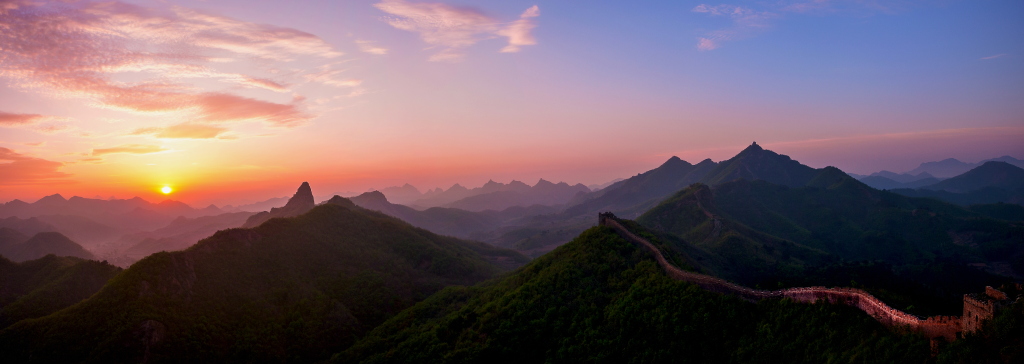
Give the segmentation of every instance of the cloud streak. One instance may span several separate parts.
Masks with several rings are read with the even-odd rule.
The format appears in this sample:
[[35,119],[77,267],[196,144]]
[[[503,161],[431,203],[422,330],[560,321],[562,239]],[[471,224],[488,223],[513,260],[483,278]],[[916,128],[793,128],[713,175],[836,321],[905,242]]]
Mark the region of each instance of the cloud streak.
[[37,114],[20,114],[0,112],[0,126],[16,126],[34,124],[40,121],[47,119],[45,116]]
[[67,178],[72,175],[59,171],[64,163],[26,156],[7,148],[0,147],[0,185],[6,186],[47,184],[67,182]]
[[160,127],[138,128],[129,135],[152,135],[158,138],[172,138],[195,139],[209,139],[216,138],[227,131],[227,129],[219,126],[193,123],[184,123],[165,127]]
[[138,144],[124,144],[116,147],[93,149],[92,154],[94,156],[98,156],[121,153],[132,154],[147,154],[156,153],[169,150],[167,149],[156,145]]
[[418,33],[423,41],[442,50],[428,57],[430,61],[439,61],[458,62],[464,58],[464,49],[484,40],[502,37],[508,38],[508,44],[500,52],[510,53],[520,51],[522,46],[533,45],[537,43],[532,34],[532,29],[536,27],[535,18],[540,15],[539,8],[535,5],[523,12],[517,20],[510,23],[503,23],[475,9],[460,7],[439,3],[412,3],[402,0],[385,0],[373,6],[393,16],[384,19],[388,24],[399,29]]

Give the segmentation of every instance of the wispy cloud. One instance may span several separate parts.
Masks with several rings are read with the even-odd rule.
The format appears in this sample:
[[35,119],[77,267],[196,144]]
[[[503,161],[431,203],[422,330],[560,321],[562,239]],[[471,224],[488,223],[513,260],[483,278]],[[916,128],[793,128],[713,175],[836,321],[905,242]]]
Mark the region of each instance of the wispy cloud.
[[378,55],[384,55],[388,53],[388,49],[375,45],[375,43],[371,41],[361,40],[357,40],[356,42],[362,52]]
[[228,129],[214,125],[191,123],[183,123],[166,127],[157,127],[139,128],[129,134],[134,135],[152,135],[158,138],[176,138],[199,139],[209,139],[216,138],[227,131]]
[[721,17],[730,18],[731,26],[716,30],[706,32],[697,38],[697,49],[704,51],[717,49],[725,42],[747,38],[771,28],[776,20],[784,18],[785,14],[821,15],[839,13],[869,14],[898,12],[909,7],[914,2],[909,0],[781,0],[772,2],[754,2],[749,6],[743,6],[727,4],[712,5],[706,4],[700,4],[691,9],[692,12],[706,14],[713,17]]
[[1007,54],[998,54],[994,55],[980,58],[982,60],[989,60],[1004,57],[1009,55]]
[[[179,7],[156,9],[118,2],[86,2],[52,3],[14,0],[3,2],[0,11],[0,76],[11,80],[14,85],[63,98],[81,98],[98,107],[141,113],[178,113],[183,120],[199,120],[210,123],[244,120],[262,120],[273,126],[296,126],[316,116],[304,111],[305,106],[298,97],[290,103],[273,102],[211,90],[202,80],[215,79],[237,85],[279,92],[291,92],[289,82],[279,77],[294,77],[296,81],[310,81],[300,73],[283,76],[272,71],[295,61],[305,66],[331,62],[341,54],[319,37],[299,30],[246,22]],[[8,117],[9,123],[28,120],[15,114]],[[251,69],[246,75],[224,70]]]
[[538,6],[534,5],[525,11],[520,15],[520,19],[515,21],[505,28],[496,33],[509,38],[509,44],[501,50],[501,52],[510,53],[518,52],[521,46],[530,45],[535,45],[536,41],[531,32],[536,26],[535,18],[539,16],[540,12]]
[[713,50],[719,48],[722,42],[743,38],[768,28],[771,20],[779,16],[775,13],[768,11],[761,11],[746,7],[725,4],[713,6],[702,3],[691,10],[697,13],[704,13],[714,16],[722,16],[729,17],[733,24],[730,28],[708,32],[703,36],[698,38],[697,48],[703,51]]
[[140,144],[124,144],[119,146],[108,148],[93,149],[92,154],[94,156],[100,156],[110,154],[122,153],[133,154],[148,154],[162,152],[168,150],[168,149],[156,145]]
[[8,186],[17,185],[30,185],[66,182],[70,174],[59,171],[64,163],[26,156],[7,148],[0,147],[0,185]]
[[534,20],[539,14],[539,8],[535,5],[523,12],[518,20],[508,23],[501,22],[472,8],[458,7],[440,3],[412,3],[402,0],[385,0],[373,6],[393,16],[385,19],[387,23],[398,29],[419,33],[424,42],[442,49],[429,57],[430,61],[461,61],[465,56],[462,50],[483,40],[506,36],[509,43],[500,52],[518,52],[522,46],[537,44],[531,32],[536,25]]

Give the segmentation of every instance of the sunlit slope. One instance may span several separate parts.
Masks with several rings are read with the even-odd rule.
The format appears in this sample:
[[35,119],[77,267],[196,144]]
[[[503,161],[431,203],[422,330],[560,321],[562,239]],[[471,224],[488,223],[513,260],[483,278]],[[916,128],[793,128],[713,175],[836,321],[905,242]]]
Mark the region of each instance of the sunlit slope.
[[308,362],[327,358],[329,354],[342,350],[367,331],[394,314],[448,285],[474,283],[494,276],[510,265],[522,264],[526,259],[511,251],[496,249],[486,245],[439,236],[382,214],[358,208],[345,199],[337,197],[299,217],[272,219],[255,228],[223,230],[182,252],[156,253],[133,265],[87,301],[42,319],[16,324],[0,332],[0,351],[15,362],[179,362],[200,360],[206,362]]
[[348,350],[334,357],[336,363],[532,363],[585,362],[608,363],[672,362],[846,362],[850,361],[921,362],[928,357],[928,342],[913,336],[899,337],[856,309],[825,305],[806,305],[770,300],[755,305],[730,296],[707,292],[693,285],[669,279],[648,254],[619,237],[610,228],[596,227],[504,278],[471,287],[448,288],[392,318]]

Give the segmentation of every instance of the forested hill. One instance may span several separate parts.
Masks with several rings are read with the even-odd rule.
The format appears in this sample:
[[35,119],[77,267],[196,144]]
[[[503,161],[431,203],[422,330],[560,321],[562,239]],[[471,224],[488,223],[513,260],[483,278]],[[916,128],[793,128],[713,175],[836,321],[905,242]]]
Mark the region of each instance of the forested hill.
[[20,322],[0,331],[0,351],[7,362],[253,362],[314,362],[346,348],[366,332],[398,312],[446,286],[479,282],[526,261],[520,254],[482,244],[439,236],[385,215],[360,208],[345,199],[338,197],[296,218],[273,218],[255,228],[223,230],[184,251],[154,254],[129,267],[89,299],[47,317]]
[[703,363],[791,362],[925,362],[929,356],[928,341],[919,336],[894,334],[855,308],[837,306],[796,304],[790,301],[768,300],[753,304],[732,296],[708,292],[694,285],[670,279],[649,254],[621,238],[609,227],[595,227],[509,276],[472,287],[454,287],[443,290],[384,323],[351,348],[335,356],[333,362],[352,363],[571,363],[579,362],[610,363],[688,362]]

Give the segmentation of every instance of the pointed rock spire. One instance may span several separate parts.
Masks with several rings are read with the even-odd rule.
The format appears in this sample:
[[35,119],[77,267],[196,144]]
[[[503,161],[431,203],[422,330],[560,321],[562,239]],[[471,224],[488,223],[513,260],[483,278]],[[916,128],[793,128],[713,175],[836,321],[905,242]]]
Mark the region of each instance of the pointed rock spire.
[[315,201],[308,182],[303,182],[296,192],[283,207],[277,208],[272,208],[269,212],[265,211],[251,216],[242,227],[246,228],[251,227],[255,227],[272,218],[279,217],[292,217],[300,215],[312,209],[315,205]]

